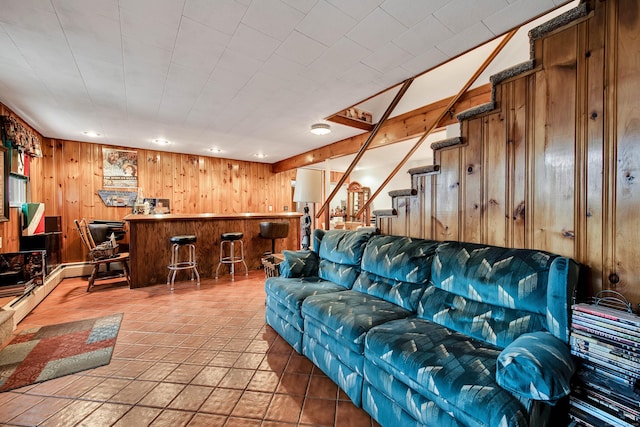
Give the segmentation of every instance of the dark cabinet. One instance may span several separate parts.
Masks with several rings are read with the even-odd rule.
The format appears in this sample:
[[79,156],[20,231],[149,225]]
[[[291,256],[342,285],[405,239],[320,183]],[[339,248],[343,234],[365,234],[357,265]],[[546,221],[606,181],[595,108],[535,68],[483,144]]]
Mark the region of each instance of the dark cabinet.
[[62,254],[62,232],[47,232],[29,236],[20,236],[20,251],[45,250],[46,252],[46,273],[47,275],[62,262],[61,256]]

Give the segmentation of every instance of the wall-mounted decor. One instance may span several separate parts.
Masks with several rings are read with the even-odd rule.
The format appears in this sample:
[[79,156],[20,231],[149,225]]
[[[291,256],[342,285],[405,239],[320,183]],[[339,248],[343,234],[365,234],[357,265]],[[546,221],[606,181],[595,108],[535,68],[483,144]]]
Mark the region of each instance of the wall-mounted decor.
[[137,175],[137,151],[103,148],[103,187],[107,188],[120,187],[132,188],[138,186]]
[[0,222],[4,222],[9,220],[9,203],[8,188],[9,170],[8,163],[7,150],[4,146],[0,146],[0,213]]
[[23,153],[31,157],[42,157],[41,142],[40,136],[34,131],[25,125],[15,117],[11,116],[3,116],[2,119],[3,128],[6,140],[11,143],[11,146],[16,149],[19,153]]
[[44,223],[45,203],[24,203],[21,208],[22,226],[22,236],[30,236],[42,233],[44,233]]
[[136,200],[137,196],[137,192],[133,191],[115,190],[103,190],[98,190],[98,194],[106,206],[113,207],[118,207],[133,206]]

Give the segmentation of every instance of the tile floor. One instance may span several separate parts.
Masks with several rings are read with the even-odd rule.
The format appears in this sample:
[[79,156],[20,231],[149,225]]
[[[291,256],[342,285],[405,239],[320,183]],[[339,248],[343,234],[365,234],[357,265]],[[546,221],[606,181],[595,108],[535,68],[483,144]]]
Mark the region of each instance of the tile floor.
[[20,324],[17,331],[34,326],[52,324],[123,312],[124,316],[111,364],[0,394],[0,424],[14,426],[209,426],[268,426],[380,426],[362,410],[354,406],[337,386],[303,356],[299,355],[264,322],[264,271],[251,271],[248,277],[238,275],[233,286],[227,276],[203,281],[200,289],[188,281],[177,283],[173,294],[163,285],[131,290],[121,283],[98,282],[92,293],[86,293],[86,278],[66,279]]

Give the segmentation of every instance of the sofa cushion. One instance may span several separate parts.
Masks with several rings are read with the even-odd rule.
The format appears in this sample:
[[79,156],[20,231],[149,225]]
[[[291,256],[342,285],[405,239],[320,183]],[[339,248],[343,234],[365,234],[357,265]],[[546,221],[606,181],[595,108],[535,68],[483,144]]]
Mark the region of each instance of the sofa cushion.
[[409,311],[417,311],[418,302],[430,277],[432,259],[437,245],[436,241],[397,236],[379,235],[371,238],[365,248],[362,261],[362,272],[354,284],[353,289],[363,293],[375,296],[398,305]]
[[372,237],[366,245],[362,259],[362,270],[392,280],[413,283],[424,283],[429,279],[431,272],[431,262],[437,246],[437,241],[413,238],[402,236],[378,235]]
[[266,280],[265,285],[265,292],[275,300],[292,310],[299,312],[303,301],[309,296],[340,291],[344,291],[345,288],[332,282],[327,281],[317,277],[305,277],[297,279],[284,278],[280,277],[271,277]]
[[570,381],[575,369],[569,347],[557,338],[547,332],[537,332],[521,336],[502,351],[498,358],[496,378],[499,385],[515,394],[536,400],[555,401],[567,395],[572,391]]
[[318,277],[319,261],[318,255],[312,251],[295,251],[285,250],[282,252],[283,256],[283,260],[279,265],[280,277],[287,278],[310,277]]
[[[458,333],[440,325],[423,319],[409,318],[389,322],[371,329],[367,335],[365,343],[365,359],[385,372],[389,382],[393,378],[433,401],[444,411],[451,414],[466,425],[482,425],[486,426],[509,425],[526,425],[525,408],[521,402],[496,383],[496,360],[501,350],[494,346]],[[367,381],[373,383],[384,380],[384,375],[381,379],[367,378]],[[403,400],[397,404],[408,405],[412,404]],[[407,412],[412,413],[411,407],[404,407]]]
[[319,271],[318,276],[325,280],[331,281],[346,288],[351,288],[360,271],[360,265],[365,246],[371,235],[371,231],[328,230],[323,235],[320,241],[318,250],[319,260]]
[[418,309],[418,317],[429,320],[471,337],[499,347],[504,348],[519,336],[524,333],[542,330],[546,329],[546,318],[542,315],[520,310],[509,309],[480,302],[430,286],[423,294]]
[[[521,334],[549,329],[547,318],[547,288],[551,263],[559,256],[536,250],[514,249],[460,242],[447,242],[438,246],[432,265],[431,280],[433,287],[425,291],[418,309],[418,316],[427,319],[486,342],[504,348]],[[556,284],[567,291],[567,283]]]
[[397,305],[373,296],[351,290],[335,293],[311,296],[305,299],[302,305],[302,315],[305,319],[305,325],[307,321],[315,323],[324,333],[331,336],[354,352],[362,354],[364,349],[364,336],[372,327],[388,321],[409,316],[411,312]]

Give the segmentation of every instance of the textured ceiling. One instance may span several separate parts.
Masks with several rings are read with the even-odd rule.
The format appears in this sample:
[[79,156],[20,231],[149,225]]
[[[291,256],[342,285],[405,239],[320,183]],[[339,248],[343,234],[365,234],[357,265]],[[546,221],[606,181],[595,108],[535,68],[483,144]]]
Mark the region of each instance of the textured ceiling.
[[[57,138],[272,163],[363,131],[332,123],[333,133],[320,137],[309,134],[310,125],[454,57],[567,2],[563,0],[111,0],[0,0],[0,100],[45,136]],[[428,89],[417,87],[395,114],[428,103]],[[384,95],[365,104],[376,116],[388,103]],[[435,81],[440,88],[452,81],[450,73]],[[169,139],[169,144],[155,145],[155,138]],[[99,139],[84,135],[86,131],[99,132]],[[455,82],[450,93],[455,93],[462,82]],[[216,146],[222,152],[214,154],[208,150]],[[263,159],[254,156],[257,152],[268,155]]]

